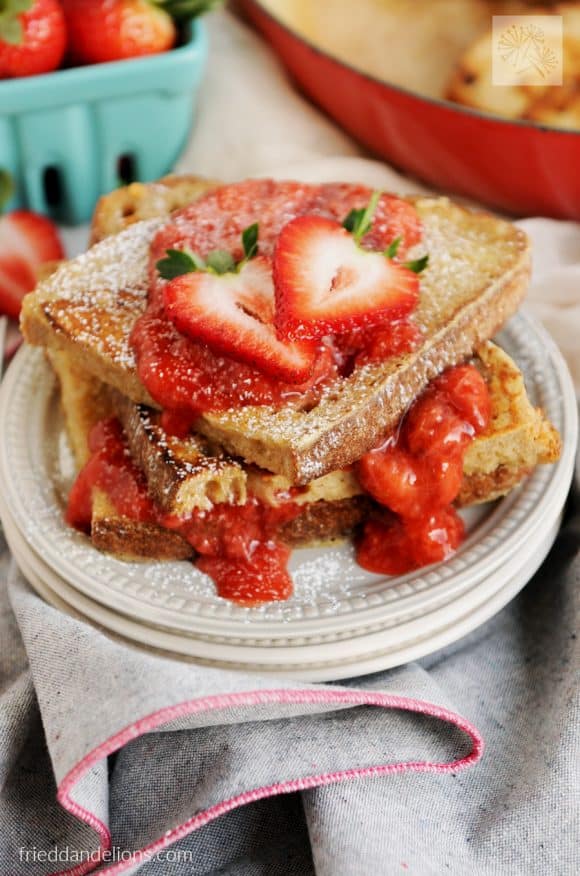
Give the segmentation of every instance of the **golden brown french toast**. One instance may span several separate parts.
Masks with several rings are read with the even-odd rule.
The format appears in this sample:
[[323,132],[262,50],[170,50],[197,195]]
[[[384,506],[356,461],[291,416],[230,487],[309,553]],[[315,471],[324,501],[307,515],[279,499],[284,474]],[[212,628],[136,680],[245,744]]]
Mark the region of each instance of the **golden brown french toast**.
[[[192,558],[194,551],[190,544],[177,533],[150,522],[136,521],[119,514],[107,495],[99,489],[94,489],[92,500],[91,540],[98,549],[111,553],[121,559],[185,560]],[[88,459],[88,434],[98,420],[116,416],[118,409],[109,388],[83,369],[76,366],[74,360],[63,352],[48,352],[48,359],[58,379],[67,434],[79,470]],[[328,491],[323,488],[318,497],[314,486],[299,517],[285,524],[281,535],[288,545],[297,546],[315,543],[327,543],[347,535],[359,524],[369,510],[370,500],[361,494],[357,483],[355,491],[347,495],[342,489],[334,500],[328,497]],[[188,490],[192,505],[189,509],[207,507],[209,495],[202,491],[208,486],[203,469],[194,465],[194,474],[190,473]],[[232,480],[227,481],[232,488],[232,494],[221,501],[238,501],[240,484],[245,485],[246,472],[237,466],[244,479],[232,486]],[[152,489],[152,499],[157,500],[159,486]],[[223,456],[215,461],[236,465],[233,460],[224,460]],[[198,446],[194,437],[192,447]],[[130,404],[136,412],[137,406]],[[171,509],[178,513],[175,506]]]
[[[496,345],[489,342],[479,348],[477,361],[489,387],[491,399],[491,420],[488,429],[476,438],[467,450],[464,462],[464,478],[457,504],[466,505],[492,500],[510,491],[539,463],[553,462],[558,458],[560,447],[559,436],[540,411],[533,407],[527,396],[522,375],[512,359]],[[304,487],[294,495],[293,501],[302,506],[300,515],[285,526],[281,535],[287,543],[294,546],[331,541],[345,536],[364,520],[372,506],[371,500],[364,496],[353,469],[330,473]],[[95,546],[123,558],[186,559],[194,555],[191,546],[178,534],[150,523],[137,522],[119,515],[105,494],[98,490],[94,492],[91,536]],[[96,420],[116,414],[110,392],[97,379],[77,368],[65,354],[50,354],[49,358],[59,379],[68,434],[79,466],[86,461],[87,434]],[[287,479],[250,466],[241,470],[247,482],[247,491],[267,504],[276,504],[291,486]],[[155,485],[155,472],[150,467],[148,481],[153,499],[159,496],[159,484]],[[196,494],[193,475],[190,496]],[[127,406],[138,412],[137,406],[127,401]],[[199,507],[194,498],[190,508]],[[206,482],[201,480],[197,487],[198,491]],[[234,493],[230,500],[237,501],[239,497]]]
[[506,494],[534,469],[537,464],[547,464],[555,462],[559,457],[561,449],[561,440],[558,433],[540,409],[533,406],[527,395],[523,375],[511,357],[495,344],[488,342],[477,349],[477,357],[489,388],[491,403],[491,416],[488,428],[470,444],[464,458],[464,479],[457,501],[460,506],[490,501]]
[[[338,378],[325,389],[320,401],[311,409],[254,407],[202,416],[195,429],[234,455],[285,477],[293,484],[303,484],[348,465],[376,445],[383,433],[397,423],[406,408],[432,378],[449,366],[468,359],[476,347],[494,334],[518,308],[527,287],[530,265],[527,237],[511,224],[493,216],[461,208],[445,198],[419,198],[413,200],[424,227],[424,247],[430,257],[429,266],[422,276],[421,299],[415,318],[426,339],[416,352],[381,363],[357,367],[349,378]],[[138,379],[129,338],[131,328],[145,307],[147,294],[147,259],[149,242],[163,220],[155,219],[136,223],[93,247],[89,252],[66,264],[25,299],[21,324],[28,342],[70,352],[75,362],[134,401],[156,407]]]
[[[470,444],[464,457],[464,477],[457,503],[462,506],[490,501],[504,495],[517,485],[539,464],[552,463],[558,459],[560,452],[560,436],[540,409],[534,407],[528,398],[522,373],[510,356],[493,342],[487,342],[478,348],[475,362],[485,378],[490,392],[491,416],[489,427]],[[293,501],[304,503],[323,499],[328,501],[350,498],[359,494],[362,490],[352,469],[342,469],[328,474],[305,485]],[[284,476],[250,469],[248,473],[248,491],[268,503],[275,503],[277,494],[284,495],[292,485]]]
[[191,175],[169,175],[153,183],[145,183],[135,182],[101,197],[98,201],[92,218],[90,244],[92,245],[107,237],[120,232],[136,222],[167,215],[173,211],[185,206],[220,184]]

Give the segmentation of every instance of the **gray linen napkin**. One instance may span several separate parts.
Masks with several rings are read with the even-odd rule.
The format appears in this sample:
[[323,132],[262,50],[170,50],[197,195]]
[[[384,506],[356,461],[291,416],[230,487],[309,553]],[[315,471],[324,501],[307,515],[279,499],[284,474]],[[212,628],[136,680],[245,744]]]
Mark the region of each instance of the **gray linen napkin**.
[[[354,876],[360,874],[572,874],[578,872],[579,806],[577,587],[580,571],[580,516],[573,511],[544,567],[513,603],[468,638],[417,663],[334,686],[305,684],[206,668],[165,659],[125,647],[90,626],[61,614],[38,599],[0,549],[0,875],[13,876],[86,871],[152,874],[230,874],[234,876]],[[476,765],[477,746],[445,710],[467,717],[485,737],[486,753]],[[437,705],[439,718],[395,708],[398,696]],[[112,849],[97,863],[100,844],[110,833]],[[130,862],[131,852],[151,849]],[[423,762],[440,765],[422,773]]]

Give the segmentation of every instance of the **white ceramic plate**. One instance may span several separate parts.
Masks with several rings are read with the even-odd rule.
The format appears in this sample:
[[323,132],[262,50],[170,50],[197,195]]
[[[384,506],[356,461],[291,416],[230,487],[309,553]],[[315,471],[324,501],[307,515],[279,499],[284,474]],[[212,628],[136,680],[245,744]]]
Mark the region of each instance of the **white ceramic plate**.
[[281,676],[311,681],[337,680],[377,671],[418,659],[455,641],[473,630],[507,604],[533,575],[547,554],[557,533],[559,518],[528,553],[518,552],[511,561],[481,582],[474,600],[469,593],[454,600],[453,604],[400,624],[388,631],[370,632],[337,642],[310,642],[303,640],[292,645],[264,646],[233,644],[227,641],[220,643],[173,633],[137,622],[111,610],[85,596],[61,578],[36,556],[7,515],[6,520],[6,537],[19,567],[35,589],[46,601],[78,618],[87,620],[127,642],[177,658],[194,660],[210,666],[256,672],[269,672]]
[[[54,383],[38,351],[23,349],[12,365],[0,392],[0,420],[4,425],[0,449],[1,512],[23,536],[33,554],[55,578],[88,599],[92,618],[100,611],[111,629],[124,622],[127,637],[153,643],[151,636],[171,636],[172,651],[234,663],[298,672],[302,677],[338,677],[337,658],[360,672],[360,660],[372,661],[369,653],[379,654],[373,669],[409,660],[409,636],[420,643],[421,654],[461,636],[499,609],[528,579],[552,542],[571,479],[577,428],[575,396],[565,364],[546,333],[525,316],[517,316],[502,334],[499,341],[523,368],[532,401],[542,405],[564,438],[564,453],[556,466],[539,467],[522,487],[502,501],[468,514],[469,538],[452,561],[398,578],[383,578],[366,573],[354,564],[350,547],[295,552],[292,564],[296,592],[290,601],[252,609],[238,607],[217,597],[210,581],[187,563],[124,563],[95,551],[87,539],[63,525],[62,507],[73,466],[64,439]],[[302,648],[310,648],[307,662],[316,675],[306,674]]]

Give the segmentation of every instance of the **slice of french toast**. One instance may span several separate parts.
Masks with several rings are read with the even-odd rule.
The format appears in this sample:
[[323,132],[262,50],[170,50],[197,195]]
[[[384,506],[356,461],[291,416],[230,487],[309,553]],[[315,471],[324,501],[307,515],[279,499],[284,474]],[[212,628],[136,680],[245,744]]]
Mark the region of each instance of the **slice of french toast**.
[[[560,451],[560,440],[557,432],[527,397],[522,374],[510,357],[496,345],[489,342],[479,347],[476,361],[489,386],[492,406],[490,424],[486,432],[476,438],[468,449],[464,462],[464,478],[457,504],[467,505],[495,499],[511,490],[538,464],[556,461]],[[353,469],[333,471],[293,493],[293,501],[302,506],[300,515],[284,527],[280,536],[291,546],[329,542],[347,535],[363,521],[372,507],[372,502],[362,492]],[[193,553],[191,546],[176,533],[150,523],[136,522],[119,514],[105,494],[98,490],[94,491],[91,536],[96,547],[126,559],[188,559]],[[69,438],[79,468],[88,458],[87,435],[98,418],[114,415],[118,410],[110,391],[93,376],[77,368],[67,355],[50,353],[49,357],[61,385],[61,396]],[[276,504],[292,487],[286,478],[249,466],[243,470],[247,481],[247,492],[269,504]],[[148,468],[151,497],[157,498],[159,486],[151,488],[156,470]],[[190,489],[190,496],[202,495],[198,486]],[[230,500],[239,501],[239,493],[233,493]],[[127,402],[136,412],[137,406]]]
[[136,222],[167,215],[173,211],[185,206],[219,185],[220,183],[190,175],[169,175],[153,183],[143,183],[135,182],[125,187],[121,187],[99,199],[92,218],[90,238],[90,246],[107,237],[120,232]]
[[[553,463],[559,458],[561,444],[559,434],[539,408],[535,408],[528,397],[523,376],[516,364],[506,352],[492,342],[486,342],[477,349],[474,361],[488,384],[491,404],[491,417],[489,427],[471,442],[465,454],[463,483],[456,504],[463,506],[491,501],[507,493],[516,486],[539,464]],[[363,492],[352,468],[335,471],[313,481],[301,488],[295,499],[298,503],[316,502],[321,500],[332,501],[351,498]],[[268,503],[275,503],[277,494],[285,495],[292,486],[286,477],[250,468],[247,479],[247,491]]]
[[[531,267],[527,236],[511,224],[489,214],[467,210],[443,198],[415,198],[414,203],[424,226],[424,248],[430,255],[429,266],[422,276],[421,299],[415,318],[426,339],[414,353],[358,368],[347,378],[336,378],[314,407],[253,407],[202,416],[195,429],[234,455],[287,478],[293,484],[303,484],[348,465],[376,445],[381,435],[395,423],[428,381],[444,369],[469,357],[477,346],[491,337],[515,311],[525,293]],[[25,299],[21,324],[26,338],[32,344],[68,351],[78,364],[137,403],[156,406],[138,378],[129,338],[133,324],[147,305],[147,258],[150,241],[164,219],[160,218],[136,222],[60,268]],[[157,208],[154,188],[138,188],[148,214],[168,209],[162,198]],[[116,219],[97,221],[92,233],[99,238],[109,228],[125,224],[118,214]],[[101,203],[100,214],[121,200],[117,192]],[[182,189],[189,199],[194,182],[188,177]],[[199,192],[216,185],[199,181]],[[175,182],[173,194],[181,187]]]

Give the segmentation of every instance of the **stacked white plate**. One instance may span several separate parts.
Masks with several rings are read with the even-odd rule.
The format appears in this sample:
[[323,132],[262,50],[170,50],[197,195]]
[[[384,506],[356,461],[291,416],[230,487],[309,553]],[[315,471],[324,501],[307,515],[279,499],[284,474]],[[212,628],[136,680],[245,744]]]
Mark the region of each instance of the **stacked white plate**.
[[511,321],[498,340],[523,369],[531,399],[545,410],[563,438],[563,453],[557,465],[538,467],[522,486],[501,501],[466,512],[468,537],[456,555],[445,563],[392,579],[370,574],[356,565],[350,546],[295,551],[291,564],[296,590],[290,601],[243,609],[218,597],[210,580],[187,562],[127,563],[96,551],[88,538],[68,528],[63,521],[63,510],[74,469],[64,432],[55,382],[39,350],[22,349],[6,374],[0,393],[0,513],[9,545],[24,574],[41,595],[54,604],[138,645],[216,666],[267,672],[308,680],[337,679],[387,668],[423,656],[460,638],[496,613],[520,590],[540,566],[555,538],[573,474],[577,433],[577,409],[573,385],[561,355],[545,331],[523,314]]

